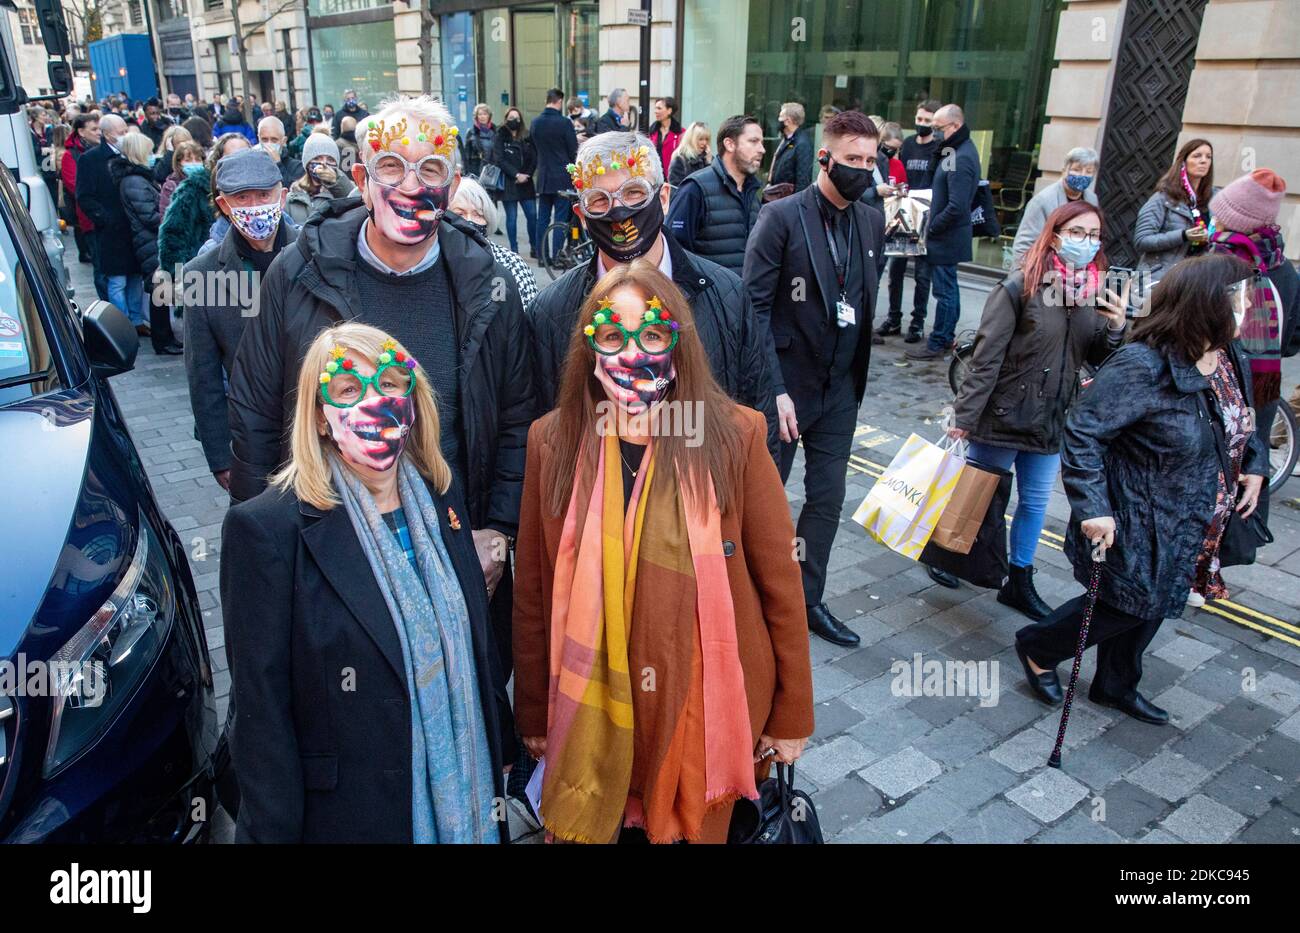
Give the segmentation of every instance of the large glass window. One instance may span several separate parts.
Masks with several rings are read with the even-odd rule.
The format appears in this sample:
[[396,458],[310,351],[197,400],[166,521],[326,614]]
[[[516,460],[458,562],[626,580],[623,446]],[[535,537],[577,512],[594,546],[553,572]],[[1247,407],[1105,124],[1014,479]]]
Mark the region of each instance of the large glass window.
[[0,225],[0,406],[48,392],[59,387],[59,378],[53,362],[40,314],[26,271],[20,262],[14,243],[5,229]]
[[338,107],[345,89],[355,89],[359,100],[372,109],[377,108],[380,100],[393,92],[397,82],[396,43],[393,22],[388,20],[341,26],[313,27],[311,33],[316,99],[319,104],[331,103]]

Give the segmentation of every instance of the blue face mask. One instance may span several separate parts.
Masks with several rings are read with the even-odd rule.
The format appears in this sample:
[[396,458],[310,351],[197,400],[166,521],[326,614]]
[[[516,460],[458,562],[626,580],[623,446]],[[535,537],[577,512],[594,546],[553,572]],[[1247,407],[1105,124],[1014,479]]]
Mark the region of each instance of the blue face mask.
[[201,162],[190,162],[182,165],[182,170],[186,176],[195,175],[204,170],[204,164]]
[[1061,244],[1056,251],[1059,258],[1068,266],[1078,269],[1086,267],[1094,258],[1099,250],[1099,244],[1095,244],[1088,240],[1078,242],[1058,234]]
[[1077,174],[1067,174],[1066,179],[1066,183],[1072,190],[1083,193],[1089,187],[1092,181],[1092,176]]

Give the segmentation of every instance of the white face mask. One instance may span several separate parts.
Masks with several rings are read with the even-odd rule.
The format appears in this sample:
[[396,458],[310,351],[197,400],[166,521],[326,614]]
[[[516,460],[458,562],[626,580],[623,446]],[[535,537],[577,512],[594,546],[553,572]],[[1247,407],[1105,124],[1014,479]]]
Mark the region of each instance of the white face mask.
[[263,150],[273,155],[278,155],[281,149],[280,143],[264,142],[260,144],[260,145]]

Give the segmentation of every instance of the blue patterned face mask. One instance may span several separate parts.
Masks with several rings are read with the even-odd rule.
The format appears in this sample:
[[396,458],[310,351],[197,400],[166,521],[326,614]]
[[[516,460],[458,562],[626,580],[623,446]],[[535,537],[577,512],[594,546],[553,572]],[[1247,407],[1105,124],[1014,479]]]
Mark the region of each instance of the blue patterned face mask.
[[1073,190],[1079,192],[1085,191],[1090,185],[1092,181],[1092,176],[1079,174],[1067,174],[1066,179],[1066,184]]
[[275,235],[281,216],[281,204],[277,201],[269,204],[250,207],[231,207],[231,223],[244,235],[251,240],[262,241]]

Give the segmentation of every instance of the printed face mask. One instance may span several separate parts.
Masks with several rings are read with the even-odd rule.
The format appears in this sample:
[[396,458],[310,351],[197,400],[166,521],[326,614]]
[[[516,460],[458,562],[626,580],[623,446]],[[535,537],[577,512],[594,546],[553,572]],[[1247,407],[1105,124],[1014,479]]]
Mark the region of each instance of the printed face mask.
[[1092,176],[1081,174],[1068,174],[1066,177],[1066,184],[1073,190],[1079,192],[1084,192],[1090,185],[1092,181]]
[[243,235],[252,240],[263,241],[275,235],[281,216],[282,209],[280,203],[276,201],[269,204],[251,207],[231,207],[230,221]]
[[653,356],[630,344],[626,352],[611,356],[596,355],[596,376],[610,401],[632,414],[648,411],[651,405],[661,400],[677,376],[671,352]]
[[637,207],[617,206],[601,217],[585,217],[586,228],[592,239],[602,252],[620,262],[628,262],[649,252],[658,238],[664,219],[659,193],[656,189],[647,199],[645,203]]
[[344,459],[358,467],[383,472],[395,467],[406,444],[415,420],[415,409],[412,397],[369,397],[349,409],[324,405],[324,413],[331,435]]
[[369,186],[372,197],[370,213],[371,220],[385,237],[399,244],[414,245],[425,241],[436,233],[441,216],[448,209],[450,186],[431,187],[422,184],[414,194],[406,194],[397,189],[373,183]]

